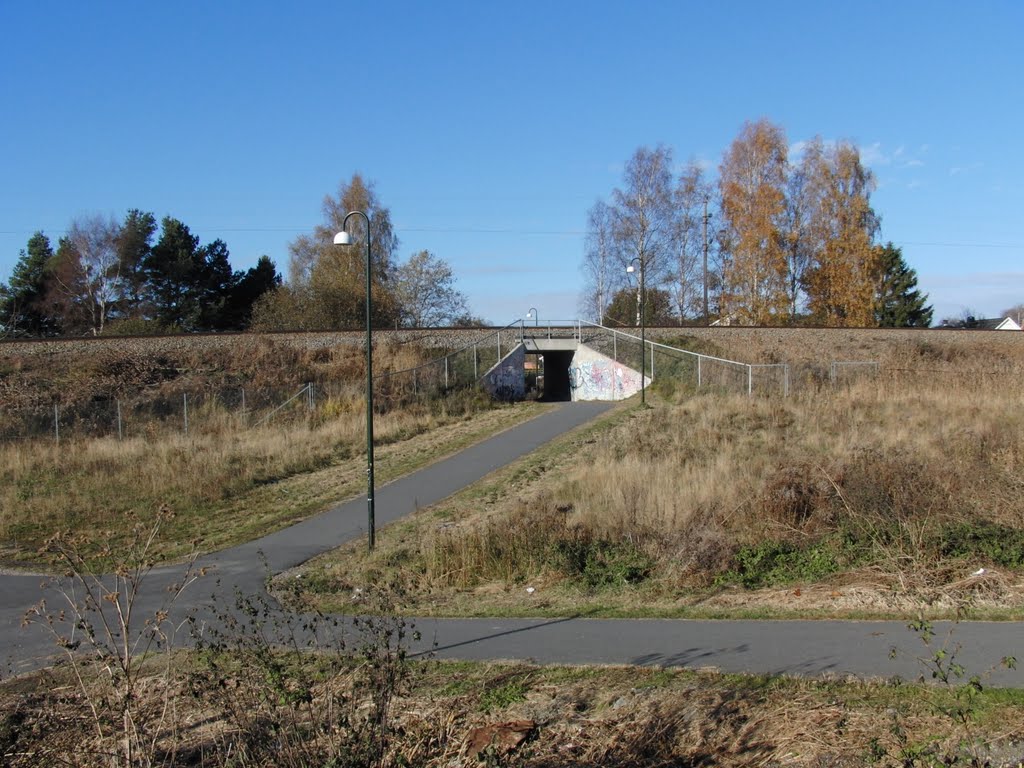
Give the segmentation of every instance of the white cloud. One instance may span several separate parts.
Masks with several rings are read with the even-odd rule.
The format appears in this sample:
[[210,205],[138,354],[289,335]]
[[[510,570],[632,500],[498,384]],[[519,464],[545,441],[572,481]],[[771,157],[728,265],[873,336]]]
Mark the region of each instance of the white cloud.
[[862,162],[868,166],[889,165],[891,162],[891,157],[884,152],[880,142],[875,142],[872,144],[859,147],[860,151]]

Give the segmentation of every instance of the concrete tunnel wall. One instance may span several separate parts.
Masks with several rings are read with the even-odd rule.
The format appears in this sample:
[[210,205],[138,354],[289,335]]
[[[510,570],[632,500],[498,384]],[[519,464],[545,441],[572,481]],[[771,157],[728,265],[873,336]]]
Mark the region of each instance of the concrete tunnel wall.
[[[581,344],[576,351],[569,369],[571,396],[573,401],[615,401],[628,398],[639,392],[641,388],[641,373],[585,345]],[[651,377],[645,379],[650,383]]]
[[483,386],[490,396],[498,400],[509,401],[521,400],[525,398],[525,347],[521,343],[485,373],[481,380]]

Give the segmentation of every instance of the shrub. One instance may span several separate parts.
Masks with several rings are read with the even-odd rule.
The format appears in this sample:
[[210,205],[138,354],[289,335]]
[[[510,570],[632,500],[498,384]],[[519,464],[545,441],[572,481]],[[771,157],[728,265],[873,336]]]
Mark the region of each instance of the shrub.
[[717,580],[719,584],[738,583],[747,588],[769,587],[796,581],[817,581],[839,571],[841,563],[832,541],[824,540],[809,547],[799,548],[786,541],[768,541],[752,546],[741,547],[735,554],[735,567],[724,574]]
[[943,526],[935,542],[939,552],[943,557],[970,558],[982,559],[1003,567],[1020,569],[1024,568],[1024,530],[1016,529],[986,521],[964,522]]
[[598,588],[616,585],[640,583],[648,578],[655,564],[653,560],[631,542],[626,541],[618,542],[594,537],[580,529],[574,529],[570,538],[559,540],[553,546],[552,565],[566,576],[581,581],[590,588]]

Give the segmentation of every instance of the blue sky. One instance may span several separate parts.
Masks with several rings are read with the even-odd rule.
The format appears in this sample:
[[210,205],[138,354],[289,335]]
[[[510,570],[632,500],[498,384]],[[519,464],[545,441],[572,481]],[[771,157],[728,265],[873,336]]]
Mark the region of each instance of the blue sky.
[[366,2],[304,2],[40,3],[0,0],[0,279],[6,279],[31,233],[42,228],[55,242],[73,217],[98,212],[118,216],[133,207],[183,219],[204,242],[220,237],[228,243],[234,268],[247,268],[266,253],[285,271],[288,241],[319,223],[321,199],[357,170],[373,181],[399,232],[402,258],[424,248],[450,261],[475,313],[502,324],[537,306],[541,320],[576,317],[586,210],[619,183],[622,166],[639,145],[667,144],[681,164],[692,157],[714,169],[745,121],[764,117],[783,126],[791,144],[818,136],[855,141],[879,181],[873,204],[882,219],[881,238],[901,245],[940,317],[970,309],[988,317],[1024,299],[1024,154],[1021,139],[1024,122],[1024,4],[1017,2],[632,2]]

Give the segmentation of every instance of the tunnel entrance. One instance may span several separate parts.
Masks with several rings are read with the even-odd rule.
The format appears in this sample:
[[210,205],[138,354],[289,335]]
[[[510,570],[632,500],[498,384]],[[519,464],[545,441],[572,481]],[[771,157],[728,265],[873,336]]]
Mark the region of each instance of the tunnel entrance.
[[[536,380],[536,393],[537,399],[548,402],[571,401],[570,375],[569,371],[575,352],[571,350],[558,351],[549,349],[541,353],[529,354],[528,358],[535,364]],[[531,382],[528,375],[528,389]]]

